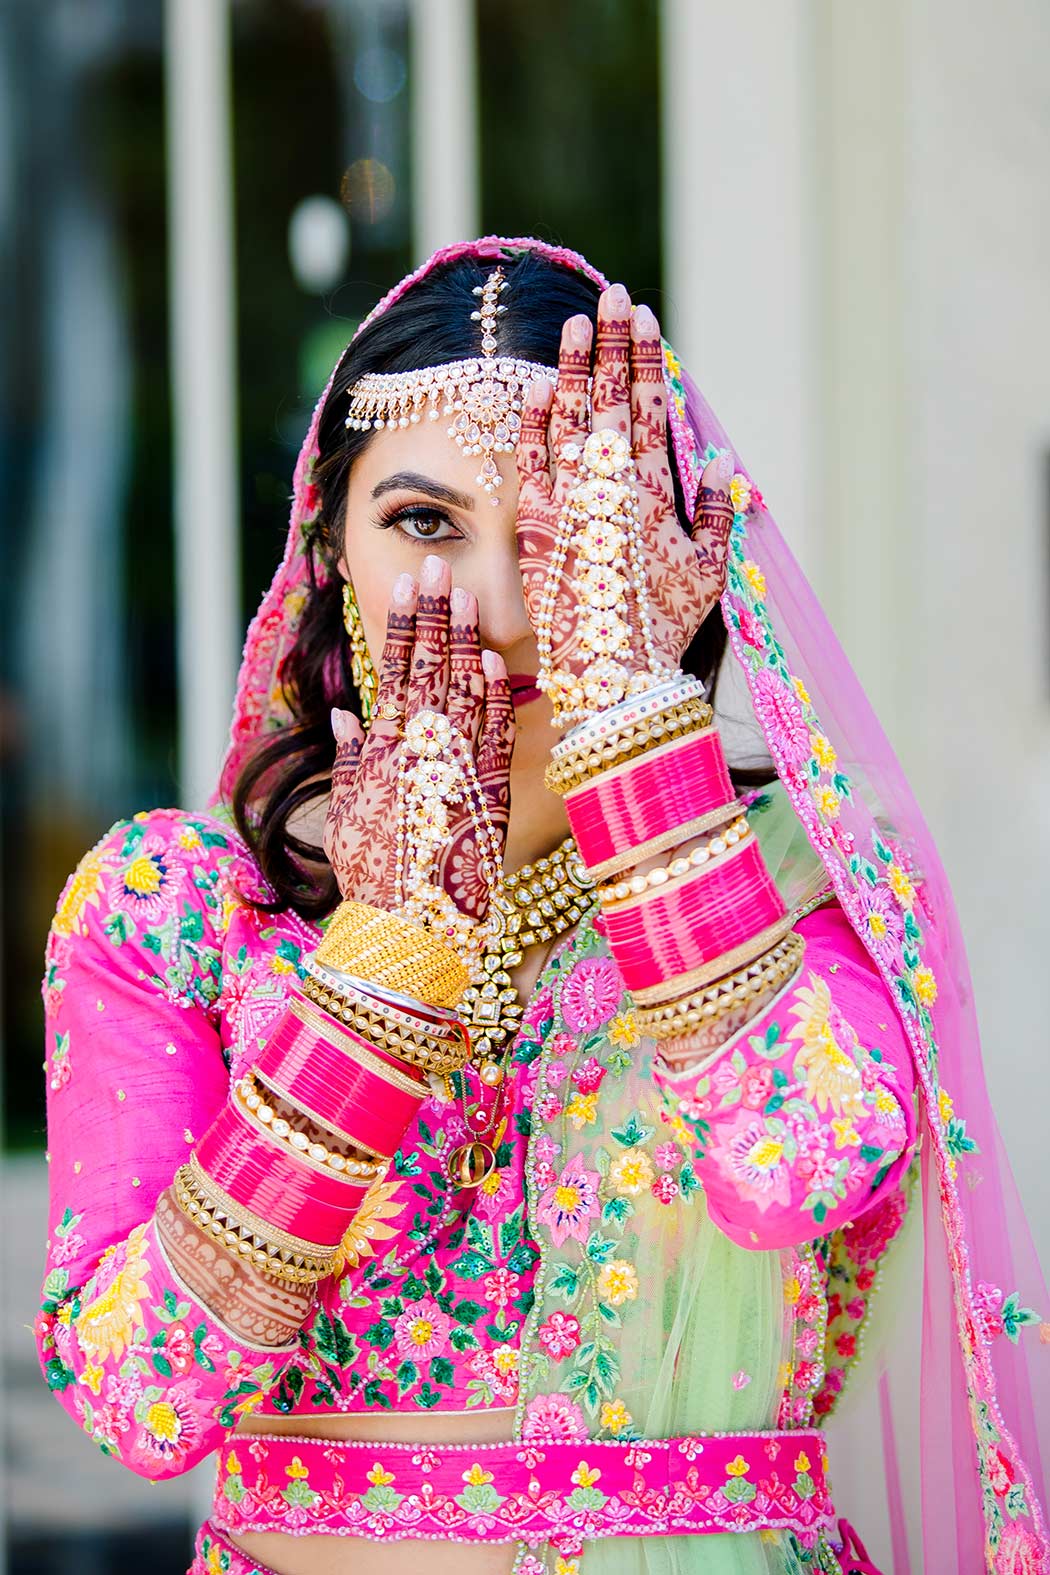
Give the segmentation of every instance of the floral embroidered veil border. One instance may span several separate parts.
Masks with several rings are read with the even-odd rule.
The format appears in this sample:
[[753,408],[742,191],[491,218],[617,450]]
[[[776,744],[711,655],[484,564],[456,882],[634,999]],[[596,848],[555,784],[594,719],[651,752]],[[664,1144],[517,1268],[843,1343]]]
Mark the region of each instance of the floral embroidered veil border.
[[[950,888],[929,832],[894,754],[827,620],[755,486],[738,489],[727,589],[720,606],[770,757],[849,919],[889,986],[911,1044],[922,1092],[922,1183],[925,1247],[921,1405],[923,1536],[926,1570],[976,1571],[987,1566],[1014,1575],[1050,1571],[1046,1471],[1050,1461],[1050,1338],[1044,1283],[986,1091],[968,968]],[[307,583],[304,529],[315,518],[321,498],[311,478],[324,390],[298,459],[286,553],[248,633],[219,796],[227,797],[254,738],[290,719],[280,684],[281,664],[295,637]],[[702,465],[718,450],[731,447],[708,406],[668,348],[665,359],[674,445],[687,505],[692,506]],[[436,266],[463,257],[492,261],[529,248],[606,286],[604,278],[578,255],[528,238],[489,238],[440,250],[378,303],[362,328]]]

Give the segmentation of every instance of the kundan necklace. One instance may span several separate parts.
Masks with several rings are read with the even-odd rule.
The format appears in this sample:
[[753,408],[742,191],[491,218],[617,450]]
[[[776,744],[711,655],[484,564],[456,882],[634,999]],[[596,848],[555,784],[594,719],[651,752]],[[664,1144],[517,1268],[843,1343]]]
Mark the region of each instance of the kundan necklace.
[[497,925],[482,958],[484,982],[468,986],[458,1008],[471,1039],[471,1059],[477,1064],[482,1083],[498,1091],[490,1113],[481,1101],[468,1107],[465,1081],[460,1077],[460,1094],[466,1130],[477,1134],[452,1150],[448,1162],[451,1177],[460,1187],[477,1187],[492,1173],[503,1128],[500,1123],[508,1055],[525,1008],[511,980],[511,971],[522,962],[527,947],[555,940],[582,919],[591,906],[593,889],[571,835],[550,854],[505,877],[493,904]]

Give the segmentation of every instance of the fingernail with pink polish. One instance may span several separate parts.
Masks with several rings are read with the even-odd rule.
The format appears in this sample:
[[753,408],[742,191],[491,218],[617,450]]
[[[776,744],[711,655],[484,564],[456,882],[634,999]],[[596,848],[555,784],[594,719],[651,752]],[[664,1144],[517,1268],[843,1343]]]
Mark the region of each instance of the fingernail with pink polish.
[[589,319],[581,314],[570,320],[569,327],[569,335],[572,342],[579,346],[583,346],[589,342],[591,333],[591,325]]
[[482,652],[481,660],[484,672],[487,678],[492,679],[503,676],[505,670],[503,660],[496,652],[487,649]]
[[734,473],[734,459],[732,453],[728,452],[720,455],[716,463],[716,473],[719,479],[724,482],[730,481]]
[[650,308],[643,304],[635,309],[632,319],[632,323],[640,337],[650,338],[656,335],[658,326],[656,319]]
[[345,719],[341,710],[334,707],[331,710],[331,728],[337,743],[344,743],[349,738]]
[[607,296],[607,303],[614,313],[622,315],[628,310],[630,303],[628,292],[622,284],[615,284],[609,288]]
[[433,555],[428,555],[423,561],[421,577],[421,585],[430,590],[436,588],[440,578],[442,563],[441,559]]
[[458,586],[452,589],[450,599],[450,606],[452,611],[458,615],[462,615],[466,613],[468,605],[468,593]]
[[392,600],[399,605],[407,605],[412,599],[415,587],[412,577],[407,573],[402,573],[395,581],[392,592]]

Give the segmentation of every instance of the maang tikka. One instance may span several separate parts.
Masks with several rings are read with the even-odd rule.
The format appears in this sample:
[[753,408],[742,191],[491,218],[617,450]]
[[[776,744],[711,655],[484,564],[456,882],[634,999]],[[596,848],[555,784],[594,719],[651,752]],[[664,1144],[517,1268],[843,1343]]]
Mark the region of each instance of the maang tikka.
[[494,457],[500,453],[513,453],[520,430],[525,391],[535,379],[557,380],[557,369],[530,361],[497,355],[499,318],[509,309],[499,299],[507,284],[503,269],[498,265],[472,293],[481,300],[469,317],[481,327],[481,356],[399,373],[366,373],[349,392],[349,413],[344,424],[348,429],[361,431],[408,427],[421,421],[425,409],[429,420],[452,417],[447,432],[466,456],[484,456],[476,481],[495,506],[500,500],[496,493],[503,480]]

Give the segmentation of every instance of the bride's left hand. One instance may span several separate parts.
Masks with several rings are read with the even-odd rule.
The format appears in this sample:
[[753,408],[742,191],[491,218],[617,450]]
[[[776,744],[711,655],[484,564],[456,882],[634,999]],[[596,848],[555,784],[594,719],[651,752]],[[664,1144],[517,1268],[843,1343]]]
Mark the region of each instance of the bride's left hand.
[[[540,380],[527,391],[517,452],[519,491],[517,528],[526,606],[535,629],[563,503],[576,478],[576,467],[560,458],[565,443],[583,444],[590,432],[611,429],[626,437],[634,457],[645,555],[653,642],[660,659],[674,668],[722,592],[733,512],[729,494],[734,462],[728,453],[711,461],[702,474],[694,518],[688,532],[676,514],[668,448],[667,400],[660,329],[654,314],[644,305],[632,310],[630,297],[622,285],[613,285],[600,296],[590,424],[587,420],[587,380],[591,370],[592,325],[584,315],[568,319],[562,332],[557,387]],[[553,665],[578,672],[588,659],[575,642],[577,599],[571,588],[572,549],[562,572],[552,629]],[[634,645],[639,666],[642,662],[640,638]]]

